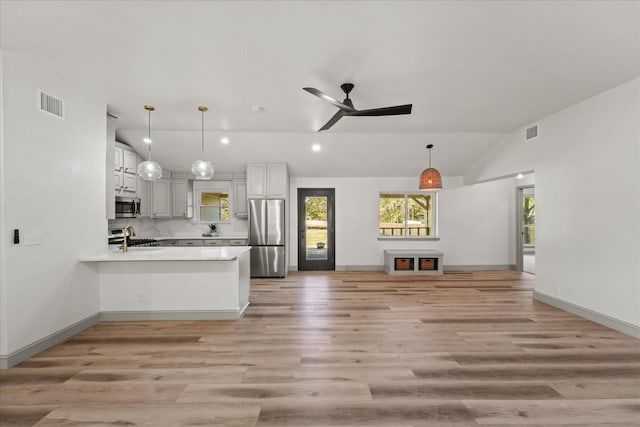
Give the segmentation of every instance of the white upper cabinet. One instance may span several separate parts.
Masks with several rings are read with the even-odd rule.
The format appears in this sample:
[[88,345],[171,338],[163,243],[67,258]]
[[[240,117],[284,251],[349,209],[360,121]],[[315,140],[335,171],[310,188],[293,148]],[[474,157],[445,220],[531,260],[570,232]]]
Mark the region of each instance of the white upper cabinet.
[[127,148],[122,144],[114,147],[114,190],[116,196],[136,196],[138,191],[137,168],[137,154],[133,151]]
[[120,172],[114,171],[114,176],[113,183],[116,196],[117,195],[121,195],[124,185],[123,174]]
[[142,217],[151,217],[153,213],[153,204],[152,200],[153,186],[151,181],[140,180],[139,185],[139,190],[138,195],[141,200],[141,204],[140,209]]
[[174,217],[188,217],[187,201],[188,187],[188,183],[186,179],[173,179],[172,182],[172,201],[173,199],[172,213]]
[[123,172],[131,175],[136,176],[137,172],[137,155],[134,151],[123,150]]
[[123,174],[122,177],[122,193],[128,195],[137,195],[137,175]]
[[163,177],[156,181],[148,181],[140,180],[138,194],[141,200],[141,217],[161,218],[174,217],[188,218],[192,216],[191,196],[189,192],[190,185],[188,179],[169,179],[173,174],[180,175],[176,173],[163,168]]
[[234,208],[234,216],[241,218],[245,218],[248,216],[247,201],[247,180],[235,180],[234,183],[233,204]]
[[267,198],[267,188],[266,184],[267,180],[267,164],[247,164],[247,198]]
[[289,183],[287,165],[283,163],[272,163],[268,164],[247,164],[247,198],[287,198]]
[[285,199],[288,195],[288,189],[289,183],[287,165],[285,164],[267,164],[267,198],[280,198]]
[[114,154],[114,171],[117,172],[121,172],[124,170],[123,149],[119,147],[115,147]]
[[171,198],[172,182],[170,179],[160,179],[152,183],[152,203],[153,207],[151,216],[154,218],[165,217],[172,217],[172,196]]

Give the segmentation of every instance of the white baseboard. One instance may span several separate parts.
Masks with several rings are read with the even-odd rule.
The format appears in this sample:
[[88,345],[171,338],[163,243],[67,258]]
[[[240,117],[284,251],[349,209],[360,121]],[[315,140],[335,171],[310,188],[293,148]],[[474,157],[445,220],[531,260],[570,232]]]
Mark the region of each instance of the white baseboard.
[[105,311],[101,312],[100,321],[145,321],[168,320],[236,320],[240,318],[248,306],[248,304],[240,310],[176,310],[154,311]]
[[[516,265],[443,265],[443,271],[486,271],[490,270],[509,271],[516,271]],[[385,269],[384,265],[336,265],[335,271],[384,271]],[[289,271],[298,271],[298,265],[293,266],[289,266]]]
[[37,341],[11,353],[5,356],[0,355],[0,370],[8,369],[51,347],[52,347],[95,325],[100,322],[100,312],[73,324]]
[[384,271],[384,265],[336,265],[335,270],[338,271]]
[[448,271],[490,271],[488,270],[496,271],[516,271],[516,265],[444,265],[443,268],[445,272]]
[[640,338],[640,327],[636,325],[616,319],[611,317],[580,306],[543,293],[535,290],[533,294],[534,299],[544,303],[592,321],[636,338]]

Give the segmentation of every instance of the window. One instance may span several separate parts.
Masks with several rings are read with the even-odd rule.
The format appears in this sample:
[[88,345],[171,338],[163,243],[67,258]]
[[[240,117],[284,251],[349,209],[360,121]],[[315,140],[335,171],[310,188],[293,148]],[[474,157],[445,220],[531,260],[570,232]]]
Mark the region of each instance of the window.
[[435,193],[431,192],[396,192],[394,193],[380,193],[379,202],[379,237],[384,238],[431,238],[436,237],[436,226],[435,222],[436,216],[436,200]]
[[198,221],[207,223],[212,222],[229,222],[229,191],[218,191],[198,190],[196,194],[197,196]]

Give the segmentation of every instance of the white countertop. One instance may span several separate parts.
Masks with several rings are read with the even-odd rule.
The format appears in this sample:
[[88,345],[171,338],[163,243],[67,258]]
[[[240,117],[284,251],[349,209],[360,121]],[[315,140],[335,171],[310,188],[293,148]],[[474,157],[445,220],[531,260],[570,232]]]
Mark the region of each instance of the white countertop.
[[250,251],[251,247],[247,246],[225,246],[223,247],[133,247],[129,248],[127,253],[122,252],[119,248],[112,248],[102,254],[81,258],[80,261],[85,262],[106,262],[141,261],[228,261],[233,260],[240,255]]
[[147,238],[154,239],[159,241],[164,240],[193,240],[191,239],[200,240],[223,240],[248,239],[248,236],[244,235],[221,235],[214,237],[206,237],[193,235],[191,236],[178,236],[168,237],[170,236],[155,237],[137,236],[134,238]]

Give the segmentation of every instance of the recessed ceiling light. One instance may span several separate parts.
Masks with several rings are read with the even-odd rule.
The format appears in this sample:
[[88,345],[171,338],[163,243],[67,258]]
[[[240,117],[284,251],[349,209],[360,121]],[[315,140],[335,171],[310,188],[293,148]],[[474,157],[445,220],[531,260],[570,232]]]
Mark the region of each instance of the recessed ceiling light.
[[252,105],[252,111],[256,112],[260,112],[264,110],[264,107],[258,105],[254,105],[253,107]]
[[319,144],[315,144],[312,146],[312,150],[315,152],[319,152],[321,150],[321,146]]
[[516,177],[516,179],[523,179],[524,177],[525,176],[521,173],[519,173]]
[[150,138],[146,137],[142,139],[144,140],[143,141],[146,143],[150,143],[149,144],[153,141]]
[[222,140],[220,140],[222,144],[229,144],[230,140],[228,139],[230,138],[224,137],[222,138],[220,139]]

